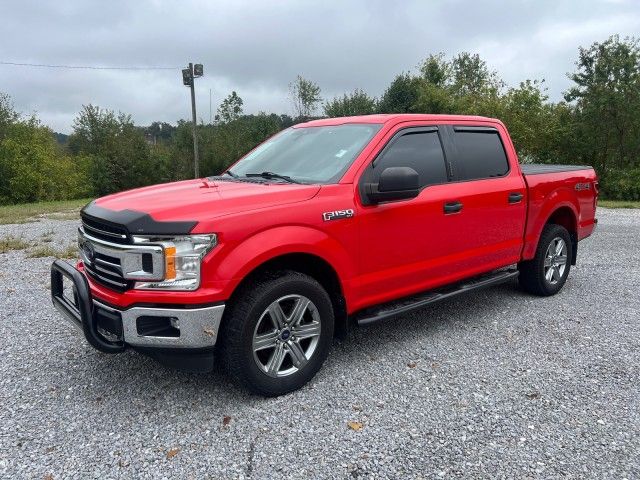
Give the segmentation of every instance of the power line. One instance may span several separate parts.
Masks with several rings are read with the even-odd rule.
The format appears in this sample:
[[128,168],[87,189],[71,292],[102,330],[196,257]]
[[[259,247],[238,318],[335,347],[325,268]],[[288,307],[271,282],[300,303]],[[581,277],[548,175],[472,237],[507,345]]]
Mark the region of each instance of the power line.
[[0,61],[0,65],[33,67],[46,68],[71,69],[105,70],[178,70],[182,67],[155,66],[125,67],[115,66],[97,66],[75,65],[40,64]]

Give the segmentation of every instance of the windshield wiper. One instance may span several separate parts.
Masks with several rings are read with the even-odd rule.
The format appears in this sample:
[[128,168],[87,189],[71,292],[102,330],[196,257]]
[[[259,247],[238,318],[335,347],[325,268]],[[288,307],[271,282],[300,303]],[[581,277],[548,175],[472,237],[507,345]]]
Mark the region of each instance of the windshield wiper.
[[222,173],[224,174],[222,175],[227,174],[234,178],[239,178],[239,176],[231,171],[232,170],[228,170]]
[[286,181],[290,183],[302,183],[295,180],[290,177],[285,175],[281,175],[273,172],[266,171],[259,173],[248,173],[244,175],[247,177],[260,177],[268,179],[281,179]]

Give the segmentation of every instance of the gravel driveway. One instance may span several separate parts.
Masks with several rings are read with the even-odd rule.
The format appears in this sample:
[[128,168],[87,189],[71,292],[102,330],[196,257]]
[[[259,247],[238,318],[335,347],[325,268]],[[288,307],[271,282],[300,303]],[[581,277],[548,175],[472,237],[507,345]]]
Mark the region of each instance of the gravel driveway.
[[[510,284],[458,297],[392,321],[354,330],[345,342],[336,342],[327,363],[311,384],[297,392],[273,400],[250,396],[232,386],[221,374],[180,374],[133,352],[110,356],[94,351],[51,306],[48,287],[50,258],[27,258],[25,250],[0,254],[0,478],[325,478],[479,477],[504,478],[640,478],[640,210],[600,210],[600,225],[594,236],[580,244],[579,261],[560,295],[543,299],[526,295]],[[0,226],[0,237],[11,235],[37,240],[48,236],[56,246],[75,241],[76,221],[43,219],[36,223]]]

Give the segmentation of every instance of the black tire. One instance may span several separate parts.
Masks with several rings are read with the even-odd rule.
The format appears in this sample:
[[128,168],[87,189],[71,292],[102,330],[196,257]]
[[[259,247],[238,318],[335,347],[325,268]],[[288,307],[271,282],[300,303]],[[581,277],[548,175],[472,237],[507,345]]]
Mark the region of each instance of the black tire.
[[[293,271],[281,271],[266,274],[244,286],[233,298],[225,314],[218,342],[220,359],[225,369],[234,383],[254,393],[266,396],[277,396],[299,389],[312,379],[324,363],[332,344],[334,327],[334,313],[330,297],[321,285],[312,277]],[[311,305],[305,315],[319,315],[320,323],[319,329],[320,333],[312,353],[304,365],[299,368],[293,364],[293,353],[285,353],[287,361],[298,370],[285,376],[273,377],[261,369],[254,355],[253,342],[255,333],[260,319],[264,322],[272,319],[263,317],[268,307],[285,297],[294,295],[301,296],[311,301]],[[289,342],[283,341],[280,335],[277,340],[287,352],[291,352],[291,341],[296,338],[292,328]],[[284,303],[281,310],[287,312]],[[298,345],[304,345],[299,340]],[[266,354],[270,353],[267,348]]]
[[[570,272],[573,252],[571,237],[566,229],[560,225],[552,224],[547,224],[543,229],[536,251],[535,257],[532,260],[520,262],[518,266],[520,272],[519,277],[519,283],[524,290],[530,293],[541,296],[549,296],[558,293],[564,285]],[[549,280],[545,275],[548,271],[545,262],[548,250],[552,242],[556,243],[557,239],[561,239],[565,242],[566,248],[566,258],[565,267],[560,276],[558,268],[558,275]]]

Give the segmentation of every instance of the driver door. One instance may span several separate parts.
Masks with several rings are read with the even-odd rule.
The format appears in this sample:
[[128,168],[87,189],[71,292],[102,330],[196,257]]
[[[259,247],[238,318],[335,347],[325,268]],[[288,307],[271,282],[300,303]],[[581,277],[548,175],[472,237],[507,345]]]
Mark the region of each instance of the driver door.
[[[359,254],[359,274],[356,282],[360,306],[376,304],[427,289],[440,281],[456,268],[455,251],[452,250],[451,239],[452,232],[448,232],[443,206],[451,198],[450,169],[446,161],[438,127],[425,126],[399,129],[361,175],[358,186],[360,200],[357,204],[357,213],[360,249]],[[410,167],[419,174],[420,192],[416,198],[367,205],[365,185],[369,182],[378,182],[381,172],[388,167]]]

